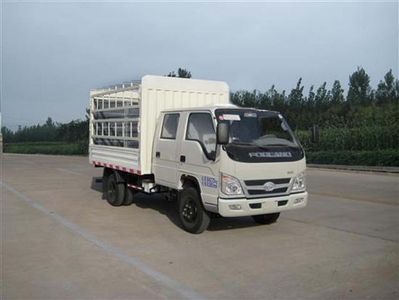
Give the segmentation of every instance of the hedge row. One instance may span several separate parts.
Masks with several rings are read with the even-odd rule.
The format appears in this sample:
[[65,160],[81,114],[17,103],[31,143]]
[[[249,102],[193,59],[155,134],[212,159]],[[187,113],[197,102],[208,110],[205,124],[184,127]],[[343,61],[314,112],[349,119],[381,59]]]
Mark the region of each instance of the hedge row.
[[320,138],[318,144],[313,144],[311,141],[310,131],[301,131],[295,132],[305,149],[315,151],[347,150],[358,150],[356,151],[371,150],[399,149],[399,130],[393,126],[364,126],[366,127],[352,128],[334,128],[320,129]]
[[[359,151],[306,151],[307,163],[324,164],[353,165],[374,166],[399,166],[399,149],[394,150]],[[72,144],[58,143],[13,143],[13,144],[4,144],[4,152],[13,153],[36,154],[48,154],[71,155],[87,155],[87,144],[83,143]]]
[[322,164],[350,165],[369,166],[399,166],[399,150],[379,150],[377,151],[329,151],[307,152],[306,155],[307,159],[307,163]]
[[87,155],[87,145],[83,143],[78,143],[70,144],[53,142],[55,143],[42,143],[38,142],[36,143],[9,143],[3,145],[3,151],[6,153],[11,153],[34,154],[43,154],[66,155]]

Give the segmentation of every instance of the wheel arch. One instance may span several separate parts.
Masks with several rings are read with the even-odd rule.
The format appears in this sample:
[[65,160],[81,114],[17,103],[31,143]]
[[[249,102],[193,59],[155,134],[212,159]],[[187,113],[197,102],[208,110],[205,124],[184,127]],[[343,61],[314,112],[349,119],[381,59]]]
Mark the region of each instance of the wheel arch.
[[109,176],[113,173],[113,169],[105,167],[103,169],[103,178],[105,178]]
[[110,168],[104,168],[103,173],[103,179],[105,179],[109,177],[110,175],[114,174],[116,178],[117,183],[125,183],[125,178],[124,173],[123,175],[120,171]]
[[199,194],[201,195],[201,188],[198,180],[195,176],[183,174],[180,178],[179,186],[179,190],[182,190],[184,185],[190,185],[196,188]]

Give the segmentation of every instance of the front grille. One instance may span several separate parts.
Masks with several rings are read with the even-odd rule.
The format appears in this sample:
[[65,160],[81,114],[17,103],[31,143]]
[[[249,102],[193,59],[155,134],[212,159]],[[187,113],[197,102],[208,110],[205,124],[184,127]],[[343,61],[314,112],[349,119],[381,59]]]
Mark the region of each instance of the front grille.
[[254,180],[248,180],[244,181],[245,185],[250,186],[264,185],[267,182],[272,182],[275,184],[287,184],[290,182],[290,178],[278,178],[280,179],[276,179]]
[[288,187],[284,187],[286,188],[281,188],[275,189],[272,191],[258,190],[252,189],[248,189],[248,194],[251,195],[261,195],[263,194],[268,195],[272,194],[285,193],[287,191]]
[[[244,188],[248,197],[250,198],[255,197],[267,196],[282,195],[286,194],[288,190],[291,178],[276,178],[274,179],[266,179],[244,180]],[[265,188],[265,183],[272,182],[275,186],[272,191],[267,191]]]

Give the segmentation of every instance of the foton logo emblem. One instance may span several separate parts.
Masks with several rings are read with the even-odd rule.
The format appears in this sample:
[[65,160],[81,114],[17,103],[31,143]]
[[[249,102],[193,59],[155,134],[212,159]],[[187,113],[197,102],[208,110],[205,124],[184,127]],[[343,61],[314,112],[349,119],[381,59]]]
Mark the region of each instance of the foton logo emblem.
[[268,191],[273,191],[275,188],[275,184],[272,182],[266,182],[264,185],[264,190],[270,192]]
[[252,159],[252,157],[261,158],[288,158],[292,157],[292,156],[291,152],[250,152],[249,155]]

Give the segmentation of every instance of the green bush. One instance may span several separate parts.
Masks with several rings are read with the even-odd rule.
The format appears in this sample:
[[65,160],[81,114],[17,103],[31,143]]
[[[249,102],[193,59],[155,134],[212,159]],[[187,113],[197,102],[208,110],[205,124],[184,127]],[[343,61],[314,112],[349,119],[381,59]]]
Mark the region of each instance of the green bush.
[[395,126],[364,126],[363,127],[351,128],[332,128],[320,129],[320,139],[318,144],[312,144],[310,138],[310,131],[298,131],[296,133],[300,141],[306,150],[317,151],[327,151],[336,150],[340,151],[345,150],[362,151],[367,150],[371,151],[389,149],[399,149],[399,132]]
[[375,166],[399,166],[399,150],[378,150],[376,151],[329,151],[307,152],[306,155],[307,159],[307,163],[322,164],[350,165]]
[[10,143],[4,144],[3,152],[8,153],[35,154],[43,154],[66,155],[83,155],[87,154],[87,145],[82,143],[76,143],[72,144],[52,142],[34,142],[30,143]]

